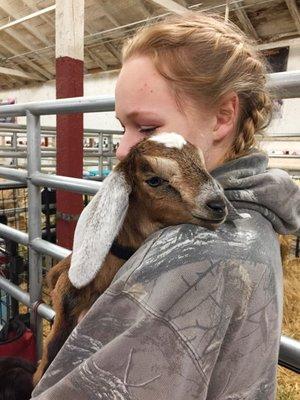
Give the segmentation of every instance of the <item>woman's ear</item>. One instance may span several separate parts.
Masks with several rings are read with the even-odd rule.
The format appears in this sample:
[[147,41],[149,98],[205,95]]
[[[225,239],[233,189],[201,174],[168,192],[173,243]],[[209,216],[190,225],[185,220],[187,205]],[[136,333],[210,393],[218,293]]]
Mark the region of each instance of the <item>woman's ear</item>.
[[213,141],[218,142],[222,141],[226,137],[229,139],[232,135],[234,133],[239,113],[239,98],[235,92],[230,92],[222,97],[218,104],[216,108],[216,112],[215,125],[213,131]]

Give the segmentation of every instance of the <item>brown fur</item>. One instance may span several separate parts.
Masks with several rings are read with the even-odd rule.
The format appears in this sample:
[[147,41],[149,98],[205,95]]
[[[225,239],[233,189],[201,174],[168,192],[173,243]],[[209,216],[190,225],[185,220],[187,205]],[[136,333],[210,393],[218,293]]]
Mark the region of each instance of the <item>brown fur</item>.
[[[118,164],[115,170],[123,173],[132,190],[130,196],[128,209],[123,226],[117,238],[118,243],[124,246],[137,249],[150,234],[163,227],[185,223],[191,223],[214,228],[224,221],[217,220],[214,214],[204,203],[209,199],[221,198],[220,193],[216,194],[216,187],[210,186],[213,180],[205,169],[202,155],[194,146],[187,144],[181,149],[165,147],[163,144],[148,140],[144,140],[131,150],[128,156]],[[47,277],[47,282],[52,294],[53,305],[56,315],[51,331],[45,343],[43,356],[34,378],[34,383],[37,383],[78,321],[94,302],[107,288],[124,261],[109,253],[108,254],[100,271],[92,282],[80,290],[73,287],[68,277],[68,270],[70,266],[71,255],[52,268]],[[145,181],[157,175],[168,182],[154,188],[149,186]],[[203,201],[200,196],[202,186],[205,185],[205,192]]]

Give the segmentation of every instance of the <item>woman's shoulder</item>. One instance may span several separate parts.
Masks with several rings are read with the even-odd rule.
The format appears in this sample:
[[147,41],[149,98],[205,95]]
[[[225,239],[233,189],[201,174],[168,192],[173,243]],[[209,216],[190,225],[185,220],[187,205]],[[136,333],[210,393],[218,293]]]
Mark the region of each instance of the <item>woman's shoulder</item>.
[[262,265],[280,263],[280,255],[277,237],[270,223],[257,212],[251,211],[242,218],[222,224],[217,230],[209,230],[200,226],[188,224],[167,227],[151,235],[130,260],[126,262],[118,273],[116,277],[123,280],[134,279],[145,282],[155,279],[171,270],[179,274],[187,274],[189,269],[185,266],[195,264],[195,268],[201,270],[201,265],[214,264],[224,266],[233,262],[242,264],[246,269],[248,265]]
[[178,265],[206,260],[228,260],[232,259],[241,260],[250,260],[261,263],[268,262],[269,257],[278,257],[279,253],[279,249],[277,235],[274,231],[271,224],[259,213],[255,211],[251,211],[246,213],[242,213],[242,217],[233,221],[229,221],[223,224],[217,230],[211,230],[195,225],[187,224],[167,227],[158,232],[154,233],[146,242],[147,248],[147,256],[143,255],[143,264],[150,263],[161,265],[166,269],[169,264]]
[[251,211],[248,216],[231,222],[227,222],[214,231],[194,225],[179,225],[165,228],[153,234],[141,247],[123,266],[117,274],[110,288],[115,293],[125,292],[129,295],[134,296],[136,300],[152,305],[154,309],[162,309],[162,303],[172,302],[176,297],[181,292],[185,302],[194,301],[196,292],[202,296],[209,295],[218,289],[220,297],[230,295],[234,301],[248,297],[250,291],[256,286],[263,271],[266,279],[277,287],[277,283],[281,280],[281,262],[279,244],[271,224],[258,213]]

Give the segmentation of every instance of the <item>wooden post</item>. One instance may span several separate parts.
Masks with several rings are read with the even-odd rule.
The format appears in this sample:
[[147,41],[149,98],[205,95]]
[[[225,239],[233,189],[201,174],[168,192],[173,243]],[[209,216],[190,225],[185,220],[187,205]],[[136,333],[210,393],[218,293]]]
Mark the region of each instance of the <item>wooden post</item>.
[[[63,98],[83,96],[84,58],[84,0],[56,0],[56,98]],[[60,175],[82,178],[83,168],[83,113],[75,113],[77,114],[61,115],[57,116],[57,174]],[[83,204],[82,195],[64,191],[58,191],[57,196],[57,222],[56,227],[57,239],[57,243],[62,246],[71,249],[72,247],[74,231],[78,217],[83,209]]]

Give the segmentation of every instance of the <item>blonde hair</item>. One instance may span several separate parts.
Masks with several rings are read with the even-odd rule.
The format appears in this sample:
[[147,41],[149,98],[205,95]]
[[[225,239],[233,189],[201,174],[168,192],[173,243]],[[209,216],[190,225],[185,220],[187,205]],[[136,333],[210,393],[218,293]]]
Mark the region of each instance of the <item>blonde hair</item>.
[[255,50],[253,42],[236,26],[229,22],[225,22],[220,16],[212,14],[187,12],[181,15],[172,15],[155,24],[144,27],[125,43],[123,47],[123,62],[136,55],[147,55],[152,59],[156,68],[161,75],[171,82],[176,92],[187,94],[197,101],[216,102],[225,94],[233,91],[238,95],[240,103],[240,114],[238,119],[236,135],[232,147],[226,157],[227,160],[239,157],[248,153],[256,144],[255,134],[260,133],[270,123],[273,102],[266,86],[267,65],[261,55]]

